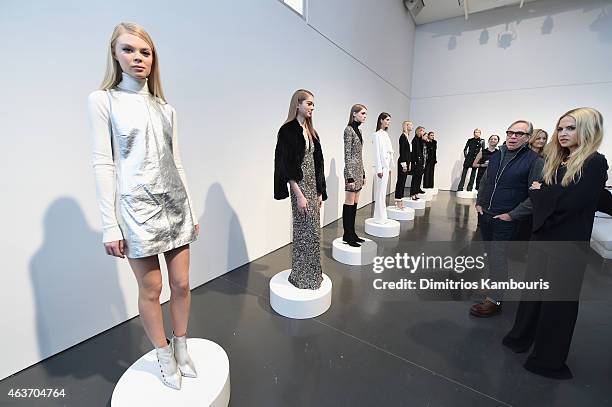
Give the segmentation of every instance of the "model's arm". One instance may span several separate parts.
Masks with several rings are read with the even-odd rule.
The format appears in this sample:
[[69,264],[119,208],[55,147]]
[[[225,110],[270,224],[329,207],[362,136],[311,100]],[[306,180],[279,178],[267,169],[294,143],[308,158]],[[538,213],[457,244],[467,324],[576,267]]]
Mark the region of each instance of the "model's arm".
[[465,145],[463,152],[464,158],[468,158],[467,157],[469,150],[470,139],[469,138]]
[[118,224],[115,212],[115,197],[116,191],[115,168],[111,140],[112,135],[109,102],[106,91],[95,91],[88,96],[88,109],[90,125],[90,131],[93,147],[93,166],[95,178],[98,204],[101,212],[103,236],[103,243],[123,240],[123,236]]
[[378,133],[374,133],[373,137],[374,157],[374,158],[376,173],[379,174],[383,173],[383,166],[381,154],[381,141]]
[[[522,201],[518,206],[508,213],[512,219],[517,220],[525,217],[531,214],[533,206],[530,198],[529,197]],[[541,182],[542,178],[542,174],[544,162],[542,158],[538,157],[532,164],[528,178],[528,183],[527,188],[531,187],[534,182]]]
[[345,167],[347,170],[347,177],[346,182],[351,183],[355,182],[355,177],[357,175],[352,173],[352,165],[350,165],[353,159],[353,148],[352,137],[353,139],[352,132],[350,126],[347,126],[344,131],[344,155]]
[[172,125],[173,131],[172,142],[173,156],[175,164],[180,176],[187,194],[188,199],[191,212],[192,220],[194,225],[198,225],[199,223],[198,219],[189,191],[185,172],[181,161],[179,148],[178,143],[177,118],[176,112],[173,107],[172,112]]

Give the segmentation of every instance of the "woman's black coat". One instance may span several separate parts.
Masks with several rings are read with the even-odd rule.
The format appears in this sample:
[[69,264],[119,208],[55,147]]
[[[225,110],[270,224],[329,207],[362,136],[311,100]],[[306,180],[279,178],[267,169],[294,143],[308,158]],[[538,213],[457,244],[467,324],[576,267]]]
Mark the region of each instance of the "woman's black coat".
[[[295,119],[284,124],[279,130],[275,151],[274,174],[274,199],[281,200],[289,197],[289,190],[287,184],[291,179],[298,183],[304,177],[301,168],[304,157],[306,145],[302,128],[297,119]],[[325,175],[324,174],[324,161],[320,142],[317,137],[313,137],[314,149],[314,160],[316,184],[316,190],[323,200],[327,199]]]

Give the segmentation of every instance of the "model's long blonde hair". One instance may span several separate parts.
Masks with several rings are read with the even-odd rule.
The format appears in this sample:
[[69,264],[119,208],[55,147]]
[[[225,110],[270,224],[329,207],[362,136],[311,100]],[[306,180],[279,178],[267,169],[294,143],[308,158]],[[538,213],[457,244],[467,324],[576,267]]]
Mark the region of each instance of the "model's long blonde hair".
[[138,24],[129,22],[120,22],[114,29],[110,41],[108,51],[107,65],[105,75],[100,88],[106,90],[113,88],[122,81],[122,71],[118,61],[115,57],[115,47],[118,37],[125,33],[134,35],[145,41],[151,49],[153,61],[150,74],[147,81],[149,90],[152,95],[159,98],[165,102],[165,99],[161,83],[159,67],[159,58],[153,40],[143,27]]
[[[562,186],[566,187],[573,181],[578,181],[582,174],[583,166],[587,158],[597,151],[601,144],[603,137],[603,118],[600,112],[592,108],[578,108],[569,111],[561,116],[556,123],[551,142],[546,145],[544,150],[545,162],[543,170],[543,179],[548,185],[559,183],[556,177],[557,170],[566,160],[566,171],[564,177],[560,182]],[[570,155],[569,149],[561,146],[558,140],[558,129],[560,121],[567,116],[574,118],[576,122],[576,129],[578,146],[574,152]]]
[[362,104],[354,104],[351,108],[349,116],[349,120],[347,125],[349,125],[354,121],[353,116],[353,114],[358,113],[363,110],[367,110],[366,106]]
[[[300,104],[310,96],[314,98],[313,93],[307,90],[303,89],[299,89],[295,91],[291,99],[288,114],[287,120],[284,122],[286,123],[296,119],[299,104]],[[312,137],[319,139],[318,134],[314,128],[312,122],[312,118],[305,118],[305,125],[309,132]]]

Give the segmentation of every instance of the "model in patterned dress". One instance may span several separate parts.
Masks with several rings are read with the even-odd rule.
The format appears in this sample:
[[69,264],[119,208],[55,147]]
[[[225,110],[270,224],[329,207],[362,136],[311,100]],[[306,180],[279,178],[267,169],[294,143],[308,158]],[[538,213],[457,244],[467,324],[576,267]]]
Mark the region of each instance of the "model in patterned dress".
[[355,219],[360,192],[364,184],[365,174],[362,155],[363,139],[359,126],[366,121],[367,113],[367,108],[361,104],[354,104],[351,109],[348,124],[344,131],[344,153],[345,165],[344,169],[345,189],[345,202],[343,206],[343,229],[344,227],[343,241],[353,247],[360,247],[360,243],[366,241],[358,237],[355,231]]
[[[165,100],[162,90],[155,47],[150,37],[141,26],[131,23],[122,23],[116,26],[111,38],[106,75],[100,89],[89,96],[89,111],[93,144],[93,163],[103,226],[103,242],[107,254],[128,259],[139,286],[138,306],[146,334],[155,347],[163,383],[175,389],[181,389],[182,376],[196,377],[196,369],[187,351],[186,335],[190,306],[189,271],[189,243],[195,240],[199,231],[198,222],[187,189],[186,179],[179,155],[176,128],[176,112]],[[173,336],[171,344],[166,338],[163,323],[158,288],[162,282],[158,253],[165,255],[170,283]]]
[[[291,100],[287,122],[279,129],[275,153],[274,190],[274,199],[284,199],[291,195],[293,226],[292,267],[288,282],[301,289],[319,289],[323,280],[320,259],[320,207],[323,201],[327,199],[323,158],[319,137],[312,124],[312,113],[314,109],[314,95],[306,90],[301,89],[295,92]],[[286,185],[289,184],[291,194]]]

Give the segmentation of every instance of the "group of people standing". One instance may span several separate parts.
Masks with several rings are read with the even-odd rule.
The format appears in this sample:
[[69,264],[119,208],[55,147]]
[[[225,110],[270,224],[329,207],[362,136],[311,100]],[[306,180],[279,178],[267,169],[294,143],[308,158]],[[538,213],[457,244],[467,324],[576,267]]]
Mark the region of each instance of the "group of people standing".
[[401,209],[404,207],[403,201],[406,182],[408,174],[412,176],[410,187],[410,198],[414,200],[419,199],[418,195],[426,192],[420,188],[434,188],[434,178],[435,166],[437,162],[437,142],[434,131],[426,132],[425,128],[421,126],[416,128],[413,139],[409,142],[409,137],[414,125],[411,121],[404,121],[402,125],[402,133],[399,138],[399,157],[397,163],[397,169],[398,173],[395,190],[395,206]]
[[[106,76],[100,88],[89,96],[89,111],[93,142],[93,164],[103,225],[103,243],[107,254],[128,259],[139,287],[138,304],[141,318],[148,338],[155,347],[163,382],[170,387],[180,390],[183,377],[197,377],[196,367],[188,353],[186,339],[190,306],[189,269],[189,246],[199,235],[199,223],[188,192],[186,177],[181,163],[176,128],[176,112],[165,100],[161,84],[156,50],[151,38],[140,25],[122,22],[115,29],[109,44]],[[546,144],[547,133],[533,130],[531,122],[518,120],[506,130],[506,143],[497,152],[498,136],[492,135],[483,149],[478,128],[464,150],[468,167],[464,167],[461,188],[469,168],[481,171],[476,209],[481,219],[482,238],[486,242],[510,241],[516,229],[516,220],[526,213],[533,213],[532,241],[563,241],[575,256],[568,258],[567,252],[549,252],[530,247],[526,279],[545,278],[554,283],[570,280],[569,299],[530,298],[519,305],[514,326],[504,339],[503,344],[519,353],[535,346],[524,367],[536,373],[559,378],[570,377],[571,373],[565,364],[577,316],[579,294],[585,267],[581,259],[590,236],[596,209],[612,214],[612,196],[604,189],[608,167],[605,157],[597,152],[603,138],[603,118],[599,112],[588,107],[565,112],[557,121],[551,143]],[[319,213],[322,202],[327,199],[323,155],[319,136],[313,125],[314,94],[301,88],[291,98],[287,119],[278,132],[274,164],[274,199],[291,198],[293,225],[292,268],[288,281],[299,289],[319,289],[322,280]],[[344,131],[345,177],[345,202],[343,206],[344,241],[354,247],[363,241],[355,232],[354,222],[359,196],[366,177],[362,156],[363,138],[360,127],[366,120],[367,108],[357,103],[351,108],[348,123]],[[422,188],[432,188],[436,159],[436,141],[433,134],[418,126],[410,144],[411,122],[403,122],[395,200],[400,206],[407,174],[412,174],[410,197],[417,200]],[[385,211],[386,189],[393,156],[388,130],[391,117],[387,112],[378,116],[373,142],[377,211]],[[166,339],[159,300],[161,289],[161,273],[158,254],[165,254],[171,289],[170,305],[173,333],[172,340]],[[470,308],[474,316],[493,316],[501,311],[503,293],[491,292],[484,301]],[[507,279],[505,244],[493,247],[491,270],[499,281]],[[467,188],[472,187],[473,172]]]

